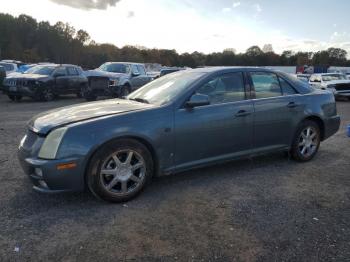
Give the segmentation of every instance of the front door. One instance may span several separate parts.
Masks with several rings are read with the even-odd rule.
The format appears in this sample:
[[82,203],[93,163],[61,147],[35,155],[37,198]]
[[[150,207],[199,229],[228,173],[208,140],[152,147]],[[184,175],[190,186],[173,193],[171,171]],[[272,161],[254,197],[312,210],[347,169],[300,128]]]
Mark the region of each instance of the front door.
[[54,93],[59,94],[65,94],[69,93],[69,85],[68,76],[67,72],[66,67],[60,67],[56,69],[54,73],[55,79]]
[[240,72],[224,74],[211,79],[205,84],[196,90],[196,93],[209,95],[210,105],[196,107],[191,109],[183,108],[178,109],[175,113],[175,134],[176,138],[175,163],[178,169],[200,165],[203,163],[214,162],[218,160],[227,159],[242,155],[249,154],[252,146],[253,130],[253,105],[252,101],[246,99],[243,74]]

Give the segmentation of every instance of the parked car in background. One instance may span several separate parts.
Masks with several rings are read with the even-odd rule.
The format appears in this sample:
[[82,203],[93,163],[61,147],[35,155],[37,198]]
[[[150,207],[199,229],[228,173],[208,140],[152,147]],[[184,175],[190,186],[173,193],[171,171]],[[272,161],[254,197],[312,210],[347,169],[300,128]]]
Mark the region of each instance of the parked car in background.
[[13,63],[0,61],[0,66],[4,67],[7,75],[8,75],[17,71],[18,69],[17,64]]
[[312,74],[309,80],[309,84],[316,88],[332,91],[336,99],[341,98],[350,98],[350,81],[344,74],[338,73],[325,73],[321,74]]
[[305,82],[309,82],[309,79],[311,75],[309,74],[297,74],[296,77],[300,80]]
[[17,72],[22,73],[26,72],[28,70],[33,67],[37,65],[38,64],[26,64],[19,66],[17,70]]
[[18,66],[16,67],[19,67],[26,64],[27,63],[25,63],[21,61],[16,60],[4,59],[6,60],[1,60],[0,62],[3,62],[15,64]]
[[4,67],[0,66],[0,89],[2,89],[4,78],[5,80],[6,75],[6,71]]
[[288,151],[295,160],[303,162],[311,160],[317,153],[321,142],[338,131],[340,123],[333,94],[327,91],[314,89],[288,74],[260,68],[237,67],[229,68],[208,68],[180,71],[160,78],[149,83],[123,99],[113,99],[66,107],[38,115],[29,122],[27,132],[19,145],[19,157],[21,165],[34,184],[34,189],[41,192],[59,192],[83,190],[86,185],[94,195],[106,200],[116,202],[129,200],[137,195],[151,179],[153,175],[169,174],[230,160],[275,151]]
[[122,62],[108,62],[101,65],[98,69],[94,70],[86,71],[85,74],[88,78],[91,77],[108,77],[109,81],[108,86],[97,86],[93,87],[89,86],[84,90],[84,97],[88,100],[95,100],[99,96],[104,96],[121,97],[126,96],[130,93],[144,85],[153,80],[153,77],[147,75],[145,68],[143,64],[136,63]]
[[162,68],[160,72],[160,77],[164,76],[171,73],[177,72],[184,69],[180,68],[174,67],[169,67],[171,68]]
[[39,101],[52,101],[57,95],[74,94],[81,98],[82,89],[87,86],[88,82],[84,74],[82,69],[78,66],[66,64],[61,65],[51,64],[49,65],[38,65],[29,69],[24,73],[6,77],[4,83],[3,92],[12,100],[17,101],[21,100],[23,96],[27,96]]
[[153,79],[152,80],[156,79],[160,77],[160,71],[148,71],[150,72],[146,72],[148,76],[149,76]]

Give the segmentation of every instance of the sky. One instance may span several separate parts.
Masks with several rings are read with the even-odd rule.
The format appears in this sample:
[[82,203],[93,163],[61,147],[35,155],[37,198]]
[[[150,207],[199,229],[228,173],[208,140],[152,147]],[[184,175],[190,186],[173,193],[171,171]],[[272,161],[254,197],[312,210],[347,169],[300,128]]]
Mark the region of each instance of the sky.
[[49,21],[52,25],[58,21],[68,22],[77,29],[85,29],[97,43],[110,43],[121,47],[125,45],[135,45],[153,48],[175,49],[180,53],[197,51],[205,53],[220,52],[227,48],[233,48],[238,52],[243,52],[252,45],[257,45],[262,48],[265,44],[271,44],[275,53],[280,53],[284,50],[301,51],[317,51],[326,49],[331,46],[343,48],[350,53],[350,29],[349,24],[350,0],[296,0],[290,1],[264,0],[130,0],[1,0],[0,12],[14,15],[27,14],[40,21]]

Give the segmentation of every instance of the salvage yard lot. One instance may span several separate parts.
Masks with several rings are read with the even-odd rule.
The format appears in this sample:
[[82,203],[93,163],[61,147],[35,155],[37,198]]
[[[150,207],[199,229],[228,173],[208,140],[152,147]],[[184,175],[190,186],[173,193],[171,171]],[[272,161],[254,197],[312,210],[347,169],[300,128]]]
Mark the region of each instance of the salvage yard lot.
[[78,260],[89,261],[105,260],[110,261],[124,260],[159,261],[209,261],[348,261],[350,254],[350,139],[346,135],[345,125],[350,123],[350,102],[338,102],[338,111],[342,118],[341,131],[322,144],[319,153],[313,161],[302,164],[290,160],[282,154],[274,154],[215,166],[166,177],[156,178],[139,197],[125,204],[111,204],[97,200],[87,193],[80,193],[56,195],[44,195],[33,192],[29,180],[24,174],[16,158],[17,145],[25,132],[25,123],[37,113],[62,106],[84,102],[81,98],[65,98],[49,103],[40,103],[27,100],[16,104],[0,94],[0,261],[38,261],[57,260],[74,261]]

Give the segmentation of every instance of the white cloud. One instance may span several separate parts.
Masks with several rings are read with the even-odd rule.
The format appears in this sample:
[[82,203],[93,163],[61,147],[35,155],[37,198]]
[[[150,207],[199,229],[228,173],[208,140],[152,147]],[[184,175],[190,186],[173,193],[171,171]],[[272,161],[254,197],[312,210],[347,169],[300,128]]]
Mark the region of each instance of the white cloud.
[[242,4],[239,2],[234,2],[232,6],[234,8],[236,8],[240,6]]
[[228,7],[226,7],[222,9],[223,14],[224,13],[227,13],[231,11],[232,9]]

